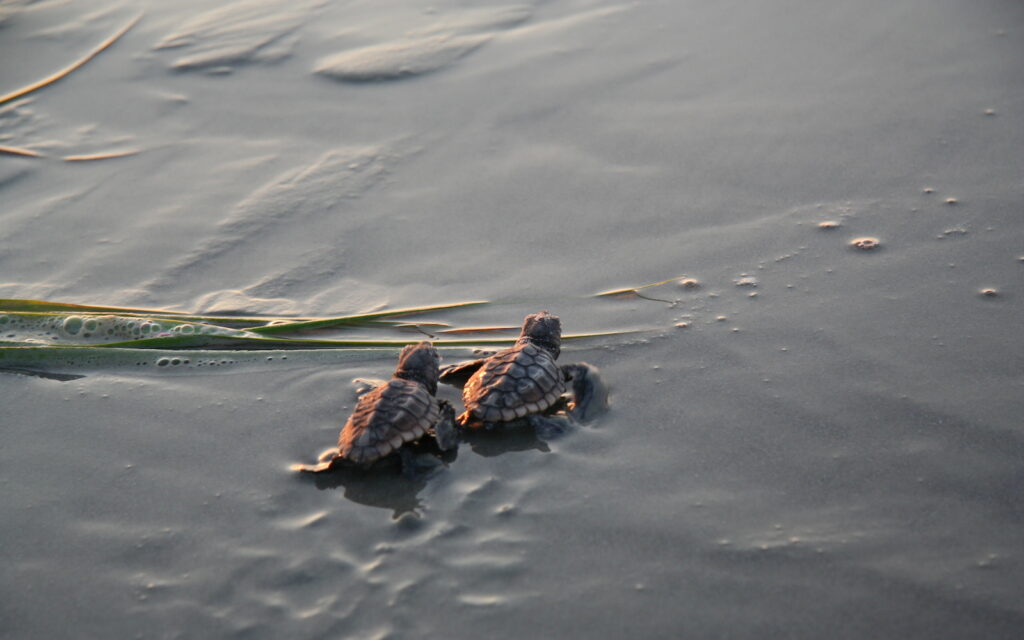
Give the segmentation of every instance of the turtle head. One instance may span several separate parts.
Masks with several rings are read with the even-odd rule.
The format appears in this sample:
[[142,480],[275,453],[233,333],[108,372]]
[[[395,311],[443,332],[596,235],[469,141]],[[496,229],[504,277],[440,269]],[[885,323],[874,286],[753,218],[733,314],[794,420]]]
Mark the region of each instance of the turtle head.
[[560,317],[549,314],[546,310],[535,314],[531,314],[526,317],[521,332],[520,341],[528,341],[549,351],[556,359],[560,353],[561,331]]
[[400,353],[398,365],[395,372],[394,377],[417,382],[425,386],[432,395],[436,393],[438,380],[440,357],[433,345],[427,340],[415,345],[407,345]]

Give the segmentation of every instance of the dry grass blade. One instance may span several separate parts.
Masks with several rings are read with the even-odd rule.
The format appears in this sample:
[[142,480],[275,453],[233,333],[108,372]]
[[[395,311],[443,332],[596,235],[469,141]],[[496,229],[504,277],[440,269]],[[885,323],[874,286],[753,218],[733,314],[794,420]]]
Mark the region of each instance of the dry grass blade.
[[594,294],[594,297],[608,297],[633,294],[637,295],[640,290],[660,286],[674,281],[678,279],[678,277],[674,277],[668,279],[652,283],[634,287],[630,287],[605,291]]
[[68,162],[81,162],[101,160],[121,158],[135,155],[141,152],[140,150],[132,149],[133,150],[115,151],[102,153],[81,155],[73,155],[65,156],[61,159]]
[[42,154],[31,150],[6,146],[0,146],[0,154],[14,155],[18,156],[39,158],[41,157],[46,157]]
[[138,23],[142,16],[141,13],[82,58],[65,68],[39,81],[0,97],[0,105],[28,94],[58,81],[84,65],[112,45]]
[[447,329],[439,331],[436,333],[451,334],[486,333],[508,331],[520,331],[520,326],[489,326],[487,327],[472,327]]

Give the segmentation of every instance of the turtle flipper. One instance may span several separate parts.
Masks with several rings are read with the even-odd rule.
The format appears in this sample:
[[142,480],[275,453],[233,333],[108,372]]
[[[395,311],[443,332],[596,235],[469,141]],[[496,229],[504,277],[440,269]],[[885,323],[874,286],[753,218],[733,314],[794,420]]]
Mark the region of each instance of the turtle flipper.
[[401,472],[402,476],[411,481],[417,482],[425,480],[430,477],[440,469],[445,466],[441,460],[434,456],[427,453],[416,453],[407,446],[399,449],[398,454],[401,461]]
[[358,397],[360,397],[373,390],[382,386],[388,382],[387,380],[372,378],[354,378],[352,382],[353,389]]
[[467,409],[455,418],[455,423],[458,428],[467,428],[478,429],[486,426],[489,429],[493,427],[493,423],[486,423],[474,415],[471,411]]
[[436,441],[439,448],[443,451],[448,451],[457,447],[459,436],[459,432],[455,423],[455,412],[453,407],[446,401],[440,401],[441,413],[441,417],[438,422],[434,427]]
[[608,406],[608,388],[602,379],[597,368],[587,363],[565,364],[561,368],[567,380],[571,381],[573,400],[569,415],[574,419],[580,422],[587,422],[606,410]]
[[321,473],[331,470],[341,458],[337,449],[326,451],[319,456],[318,463],[313,465],[297,464],[291,466],[291,470],[298,472],[311,473]]
[[292,471],[307,473],[321,473],[329,470],[333,467],[332,462],[323,462],[314,465],[296,464],[291,466]]
[[527,422],[532,426],[537,439],[544,441],[554,440],[563,436],[575,428],[575,421],[564,415],[543,415],[535,414],[526,417]]
[[446,366],[440,369],[439,382],[460,388],[462,388],[473,374],[485,363],[486,358]]

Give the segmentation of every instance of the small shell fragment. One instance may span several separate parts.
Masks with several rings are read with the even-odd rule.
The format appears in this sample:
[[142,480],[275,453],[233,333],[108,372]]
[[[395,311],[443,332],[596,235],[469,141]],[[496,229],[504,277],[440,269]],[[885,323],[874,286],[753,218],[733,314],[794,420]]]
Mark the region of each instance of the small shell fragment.
[[851,241],[850,245],[858,250],[869,251],[874,250],[880,247],[880,239],[873,237],[860,237]]

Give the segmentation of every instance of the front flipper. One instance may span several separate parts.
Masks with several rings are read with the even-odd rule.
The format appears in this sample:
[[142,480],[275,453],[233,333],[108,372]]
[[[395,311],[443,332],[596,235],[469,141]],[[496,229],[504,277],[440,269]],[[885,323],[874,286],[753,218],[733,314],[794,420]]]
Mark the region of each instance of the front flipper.
[[434,427],[436,441],[439,448],[443,451],[449,451],[457,446],[460,434],[455,424],[455,410],[448,402],[440,400],[441,416],[438,422]]
[[372,378],[356,378],[352,380],[353,388],[357,396],[360,397],[381,386],[387,384],[387,380]]
[[486,358],[446,366],[441,368],[439,378],[439,382],[460,388],[462,388],[473,374],[484,364]]
[[597,368],[587,363],[565,364],[561,368],[567,380],[571,380],[573,400],[569,415],[574,419],[580,422],[587,422],[608,409],[608,388],[601,377]]
[[530,415],[525,418],[533,428],[537,439],[544,441],[548,441],[558,439],[574,429],[576,425],[573,419],[563,415]]

